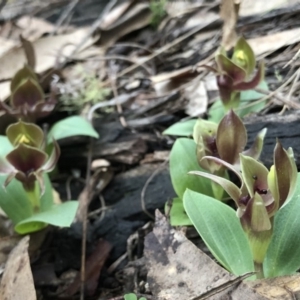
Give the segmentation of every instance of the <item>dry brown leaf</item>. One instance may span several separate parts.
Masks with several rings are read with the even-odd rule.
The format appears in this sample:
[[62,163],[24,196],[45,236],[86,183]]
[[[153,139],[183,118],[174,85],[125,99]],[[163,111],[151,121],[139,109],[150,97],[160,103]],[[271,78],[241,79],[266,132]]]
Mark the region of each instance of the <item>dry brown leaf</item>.
[[179,77],[185,77],[194,74],[195,77],[198,74],[193,71],[193,67],[192,66],[188,66],[180,69],[169,72],[163,73],[150,77],[152,83],[155,84],[162,82],[172,80],[170,79],[175,79]]
[[[35,70],[38,74],[44,72],[55,66],[58,61],[60,62],[70,55],[71,55],[77,44],[88,34],[89,28],[81,28],[69,34],[45,37],[38,40],[32,43],[36,56],[36,66]],[[26,57],[22,48],[15,48],[10,51],[5,53],[0,59],[0,81],[11,79],[16,72],[26,63]],[[0,96],[2,101],[10,95],[9,82],[2,82],[0,85]],[[79,52],[93,44],[96,38],[96,37],[89,39],[79,50]]]
[[128,0],[123,2],[114,8],[105,16],[103,18],[101,22],[100,29],[103,30],[108,30],[112,28],[110,27],[115,27],[115,25],[118,21],[126,12],[126,10],[137,0]]
[[282,47],[294,44],[300,41],[300,28],[296,28],[294,29],[288,30],[255,38],[247,40],[254,51],[256,56],[265,57],[266,55],[271,53],[281,48]]
[[150,78],[152,82],[154,90],[155,89],[157,96],[163,96],[173,91],[178,89],[184,84],[195,78],[198,74],[194,69],[192,66],[188,66],[181,69],[172,71],[167,73],[163,73],[150,77]]
[[254,0],[242,0],[239,15],[242,16],[249,16],[257,14],[263,14],[271,11],[275,9],[279,9],[285,7],[291,6],[299,3],[299,0],[274,0],[270,1]]
[[140,3],[138,2],[132,7],[115,23],[107,29],[101,31],[101,37],[99,42],[101,46],[107,47],[115,43],[118,39],[127,34],[131,32],[149,25],[152,17],[152,14],[149,8],[149,4],[145,3]]
[[184,89],[183,93],[184,97],[188,100],[188,102],[185,108],[185,113],[190,116],[193,117],[199,116],[207,111],[208,100],[208,96],[206,88],[204,82],[198,80],[200,79],[196,78]]
[[16,21],[16,25],[22,29],[23,29],[22,34],[23,37],[31,41],[35,41],[46,33],[49,33],[53,31],[55,27],[53,24],[42,19],[35,17],[27,16],[23,16]]
[[2,56],[2,55],[10,50],[15,47],[17,43],[14,41],[6,39],[7,38],[0,37],[0,56]]
[[25,236],[12,251],[9,256],[5,269],[1,282],[0,289],[0,300],[17,300],[26,299],[35,300],[36,296],[30,264],[28,253],[29,236]]
[[[36,72],[39,73],[43,72],[53,67],[57,61],[59,56],[61,60],[66,58],[64,57],[70,55],[76,46],[76,44],[84,38],[88,34],[89,28],[81,28],[69,34],[45,37],[38,40],[33,43],[33,45],[36,55]],[[0,59],[1,68],[0,71],[0,80],[11,79],[16,72],[18,70],[23,67],[23,66],[26,61],[24,51],[22,48],[16,48],[3,55]],[[95,39],[91,38],[84,45],[81,50],[84,49],[93,44],[94,40]]]
[[[4,81],[6,82],[1,82],[0,85],[0,101],[4,101],[10,94],[10,81]],[[1,74],[1,70],[0,72]]]
[[143,158],[140,162],[140,164],[145,164],[161,162],[167,161],[169,159],[170,151],[166,150],[167,151],[154,151],[153,153],[149,153],[145,155],[144,160]]
[[[2,227],[1,225],[1,229],[0,248],[0,265],[4,264],[7,261],[9,254],[13,249],[17,245],[21,238],[20,236],[8,236],[2,237]],[[3,219],[1,216],[1,224]]]
[[237,37],[236,28],[236,24],[238,20],[238,16],[240,3],[240,0],[222,0],[220,14],[221,19],[224,21],[223,27],[222,40],[221,45],[227,50],[229,50],[235,45]]

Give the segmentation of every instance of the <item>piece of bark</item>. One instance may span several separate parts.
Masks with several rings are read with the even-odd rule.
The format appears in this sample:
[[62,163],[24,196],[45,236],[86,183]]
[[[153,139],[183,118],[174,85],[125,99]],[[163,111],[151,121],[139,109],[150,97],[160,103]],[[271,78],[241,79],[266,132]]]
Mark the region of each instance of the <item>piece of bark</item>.
[[206,299],[217,300],[290,300],[299,299],[300,293],[300,275],[286,276],[269,279],[250,281],[242,281],[243,277],[236,277],[225,270],[205,254],[186,238],[182,231],[177,231],[170,226],[166,218],[157,210],[155,226],[152,232],[146,236],[144,254],[148,271],[147,280],[155,300],[202,300]]
[[219,266],[211,259],[186,238],[183,232],[172,229],[165,217],[158,211],[156,211],[156,221],[155,226],[152,232],[146,236],[144,253],[147,263],[147,267],[148,271],[147,280],[150,286],[150,289],[155,297],[160,300],[177,300],[188,299],[205,293],[210,289],[225,283],[235,277]]
[[36,294],[30,264],[28,252],[29,236],[25,236],[12,251],[9,256],[1,282],[0,289],[0,300],[12,300],[27,299],[36,300]]
[[264,142],[263,150],[260,159],[268,168],[273,164],[273,153],[277,138],[281,142],[284,148],[292,147],[294,151],[295,158],[298,169],[300,169],[300,111],[293,111],[291,114],[280,116],[277,114],[273,114],[261,116],[257,116],[245,118],[244,122],[247,129],[248,135],[248,147],[252,144],[258,132],[263,128],[267,128],[267,133]]

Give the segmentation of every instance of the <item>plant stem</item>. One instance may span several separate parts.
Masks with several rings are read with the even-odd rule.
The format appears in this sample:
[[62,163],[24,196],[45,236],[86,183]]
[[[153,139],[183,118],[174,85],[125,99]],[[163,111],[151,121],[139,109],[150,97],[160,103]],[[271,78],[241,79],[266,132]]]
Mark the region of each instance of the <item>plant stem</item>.
[[264,264],[260,263],[254,262],[255,271],[256,273],[256,277],[257,279],[261,279],[264,278],[263,265]]
[[32,206],[33,210],[34,213],[39,212],[40,208],[40,191],[39,186],[37,182],[35,182],[34,187],[33,189],[27,190],[26,191],[28,198]]

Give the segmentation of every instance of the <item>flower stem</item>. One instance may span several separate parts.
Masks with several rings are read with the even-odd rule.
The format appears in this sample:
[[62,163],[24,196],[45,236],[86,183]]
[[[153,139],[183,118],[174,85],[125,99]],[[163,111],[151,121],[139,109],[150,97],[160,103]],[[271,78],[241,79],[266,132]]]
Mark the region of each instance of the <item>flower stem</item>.
[[33,189],[26,190],[27,195],[30,202],[32,206],[34,213],[36,213],[40,211],[40,190],[39,186],[37,182],[35,182],[34,187]]
[[256,277],[257,279],[261,279],[264,278],[263,265],[262,263],[258,263],[254,262],[255,271],[256,273]]

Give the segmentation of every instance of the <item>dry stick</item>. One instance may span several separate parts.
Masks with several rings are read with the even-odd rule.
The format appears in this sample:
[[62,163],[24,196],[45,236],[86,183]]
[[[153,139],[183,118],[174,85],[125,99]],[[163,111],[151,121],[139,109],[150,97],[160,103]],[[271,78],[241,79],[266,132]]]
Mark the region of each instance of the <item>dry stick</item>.
[[[123,110],[121,105],[118,101],[116,104],[118,115],[119,113],[119,118],[121,125],[125,128],[129,127],[126,121],[124,116],[123,115]],[[118,93],[116,83],[116,79],[114,74],[109,74],[112,90],[115,98],[118,97]]]
[[[267,96],[263,97],[260,99],[256,101],[254,101],[247,105],[237,108],[236,110],[240,110],[248,107],[253,105],[267,100],[274,96],[275,98],[276,96],[278,100],[278,96],[275,94],[279,92],[291,82],[292,82],[297,74],[296,73],[298,72],[295,72],[287,81],[280,86],[274,91],[270,92],[268,92]],[[298,108],[300,106],[296,103],[291,101],[288,101],[282,98],[280,98],[280,102],[281,101],[285,104],[293,106],[294,108]],[[266,93],[266,91],[262,90],[261,91],[262,93]]]
[[[84,296],[85,274],[86,246],[87,230],[87,213],[88,207],[87,204],[84,208],[83,216],[82,233],[82,246],[81,262],[80,285],[80,300],[84,300]],[[73,49],[72,56],[85,44],[88,39],[100,25],[104,15],[110,11],[112,7],[116,4],[117,0],[111,0],[106,6],[102,12],[99,17],[93,25],[85,38],[79,42],[74,50]],[[91,169],[90,171],[92,158],[93,139],[90,137],[90,146],[88,154],[87,165],[86,183],[89,187],[89,183],[91,176]],[[92,123],[92,118],[95,107],[92,107],[89,114],[90,118],[90,122]],[[89,191],[87,196],[89,197],[90,191]],[[64,64],[68,61],[65,60]]]
[[[294,79],[289,92],[287,96],[287,100],[290,101],[291,101],[292,95],[294,94],[298,80],[299,80],[300,73],[300,69],[299,68],[296,72],[296,75]],[[287,105],[285,104],[282,109],[280,113],[278,114],[282,115],[285,111],[287,109]],[[299,108],[300,106],[299,104],[297,108]]]
[[136,43],[132,42],[119,42],[113,45],[109,47],[112,48],[117,48],[118,46],[129,47],[136,48],[147,51],[147,52],[152,53],[153,53],[153,50],[150,49],[146,47]]
[[155,220],[155,218],[147,209],[145,203],[145,194],[148,186],[152,180],[162,168],[166,165],[169,160],[170,159],[166,159],[161,165],[160,167],[155,170],[147,180],[141,192],[141,205],[143,212],[147,215],[152,219]]
[[217,294],[236,284],[241,282],[243,280],[255,274],[255,272],[248,272],[243,275],[239,276],[232,280],[230,280],[204,293],[203,294],[190,299],[191,300],[201,300],[208,299],[212,296]]
[[[81,266],[81,272],[80,281],[81,279],[80,288],[80,300],[84,300],[84,294],[85,272],[85,266],[86,246],[86,242],[87,220],[87,211],[88,207],[86,206],[83,211],[83,218],[82,239],[82,245]],[[116,103],[117,102],[121,102],[123,101],[116,101],[116,99],[111,99],[113,100],[98,103],[92,106],[89,111],[88,116],[88,120],[92,125],[93,114],[96,110],[103,107],[115,105]],[[91,137],[90,140],[87,163],[86,184],[87,185],[89,185],[89,183],[91,176],[90,171],[92,159],[93,140]],[[123,102],[129,101],[128,100],[129,98],[124,98]],[[87,197],[89,197],[90,192],[89,191]]]
[[283,70],[285,68],[294,62],[300,55],[300,49],[299,49],[292,59],[286,63],[283,67]]
[[299,68],[296,72],[296,75],[293,81],[292,85],[288,94],[288,97],[287,97],[290,102],[290,100],[295,91],[297,82],[298,82],[300,75],[300,70]]

